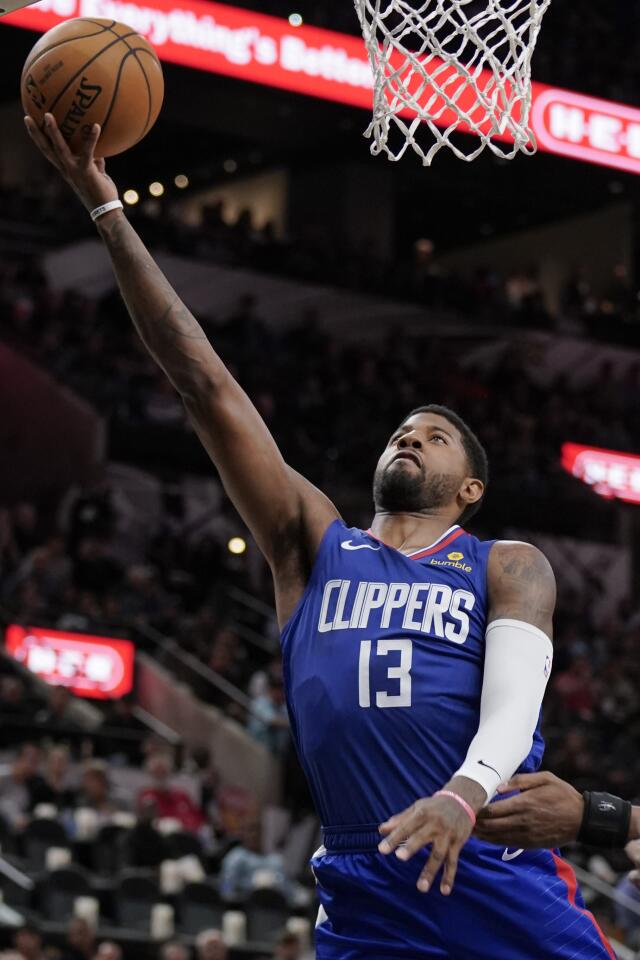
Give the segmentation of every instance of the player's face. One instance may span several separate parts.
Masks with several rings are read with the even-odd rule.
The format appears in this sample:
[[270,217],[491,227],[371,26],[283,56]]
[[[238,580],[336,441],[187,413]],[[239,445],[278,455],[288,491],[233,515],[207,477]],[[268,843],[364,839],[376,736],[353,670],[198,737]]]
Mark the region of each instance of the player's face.
[[392,435],[377,465],[374,477],[374,500],[377,510],[396,512],[420,512],[453,503],[468,472],[467,459],[459,432],[448,420],[436,414],[419,413],[406,420]]

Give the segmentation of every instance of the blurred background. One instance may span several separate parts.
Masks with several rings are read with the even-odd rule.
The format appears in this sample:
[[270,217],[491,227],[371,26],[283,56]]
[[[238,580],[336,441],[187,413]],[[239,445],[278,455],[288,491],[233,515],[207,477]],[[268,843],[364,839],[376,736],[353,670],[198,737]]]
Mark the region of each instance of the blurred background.
[[[545,703],[546,767],[576,785],[640,799],[640,175],[640,4],[553,0],[533,60],[535,81],[555,89],[554,105],[536,116],[543,152],[508,163],[486,153],[469,166],[443,151],[428,171],[411,155],[396,165],[371,156],[362,134],[369,121],[371,96],[356,13],[345,0],[235,0],[234,6],[187,0],[170,19],[171,0],[142,5],[104,0],[47,0],[0,22],[0,457],[0,948],[16,960],[222,960],[226,957],[310,958],[316,905],[307,860],[318,844],[319,828],[289,739],[270,575],[185,418],[181,404],[135,337],[87,213],[32,147],[24,131],[17,90],[22,64],[40,33],[69,16],[114,16],[146,34],[165,61],[166,101],[158,123],[142,143],[107,165],[124,196],[128,215],[265,419],[288,461],[332,497],[349,523],[367,528],[372,515],[371,476],[382,445],[401,417],[419,403],[447,403],[469,421],[489,450],[492,478],[486,505],[469,528],[478,536],[529,539],[548,554],[559,582],[554,671]],[[640,950],[640,896],[629,855],[570,848],[588,902],[626,960]]]

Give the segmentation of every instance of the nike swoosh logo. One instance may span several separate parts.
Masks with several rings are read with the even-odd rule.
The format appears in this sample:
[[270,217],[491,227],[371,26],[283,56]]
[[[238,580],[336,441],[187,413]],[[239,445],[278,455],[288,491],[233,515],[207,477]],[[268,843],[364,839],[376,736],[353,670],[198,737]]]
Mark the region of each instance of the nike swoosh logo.
[[516,858],[521,855],[524,851],[524,849],[518,849],[513,852],[509,853],[509,848],[505,848],[501,858],[504,861],[510,861]]
[[369,549],[377,552],[382,548],[366,544],[354,545],[351,540],[350,540],[341,542],[341,547],[346,550],[354,551],[364,549]]
[[490,769],[501,779],[502,779],[500,773],[494,768],[493,767],[482,760],[476,762],[479,764],[489,769]]

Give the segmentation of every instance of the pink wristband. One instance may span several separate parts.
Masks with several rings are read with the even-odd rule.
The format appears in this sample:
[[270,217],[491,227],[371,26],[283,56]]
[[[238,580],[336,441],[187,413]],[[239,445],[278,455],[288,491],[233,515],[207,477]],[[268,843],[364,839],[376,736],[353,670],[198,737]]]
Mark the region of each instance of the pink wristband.
[[448,790],[441,790],[436,792],[433,796],[446,796],[455,800],[466,812],[471,822],[473,827],[475,827],[476,821],[476,815],[471,807],[460,795]]

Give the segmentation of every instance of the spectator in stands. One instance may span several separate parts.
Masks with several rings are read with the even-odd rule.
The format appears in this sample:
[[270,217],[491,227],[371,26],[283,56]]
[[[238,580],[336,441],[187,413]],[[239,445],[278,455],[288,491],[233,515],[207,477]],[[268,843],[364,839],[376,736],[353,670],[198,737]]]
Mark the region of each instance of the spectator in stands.
[[221,864],[220,887],[224,896],[231,898],[244,896],[257,886],[265,885],[279,890],[288,897],[292,889],[285,873],[283,857],[280,853],[263,854],[262,849],[262,835],[260,819],[253,818],[246,821],[240,831],[240,843],[226,854]]
[[71,768],[69,749],[64,746],[50,747],[45,760],[45,766],[44,777],[32,785],[30,802],[33,809],[41,803],[53,804],[60,810],[75,806],[76,791]]
[[47,603],[54,601],[63,593],[70,581],[72,566],[71,561],[66,552],[64,539],[60,536],[52,536],[41,545],[34,548],[25,556],[14,576],[12,582],[12,587],[17,588],[24,580],[31,580]]
[[195,943],[197,960],[227,960],[228,954],[228,950],[220,930],[211,928],[202,931],[197,935]]
[[176,818],[185,830],[197,831],[205,824],[206,819],[202,811],[186,791],[171,785],[171,779],[174,773],[173,756],[168,752],[155,752],[150,755],[145,764],[145,770],[151,781],[150,785],[141,791],[138,798],[139,808],[152,808],[156,818]]
[[65,943],[62,949],[61,960],[93,960],[95,952],[95,933],[85,918],[73,917],[68,924]]
[[270,680],[282,681],[283,676],[282,657],[279,655],[271,659],[266,669],[261,669],[255,672],[251,677],[248,685],[247,692],[251,698],[255,698],[266,695],[268,690]]
[[82,776],[81,790],[77,799],[77,806],[91,808],[97,813],[99,826],[110,821],[114,813],[118,809],[110,794],[110,786],[106,763],[95,759],[85,769]]
[[0,777],[0,815],[15,829],[20,829],[26,824],[28,812],[33,805],[32,796],[32,790],[42,782],[38,775],[41,752],[39,748],[31,744],[24,744],[13,762],[9,771]]
[[59,685],[50,687],[47,707],[36,713],[35,722],[49,729],[54,728],[77,729],[77,725],[73,718],[73,701],[72,696],[66,687]]
[[303,954],[303,949],[302,944],[298,936],[294,933],[286,931],[280,936],[276,944],[274,956],[274,960],[302,960]]
[[25,685],[21,678],[13,676],[3,676],[0,680],[0,713],[6,715],[10,715],[14,717],[27,717],[32,715],[32,706],[27,700],[25,694]]
[[87,537],[79,543],[74,571],[74,583],[81,590],[90,591],[99,596],[103,595],[116,586],[122,580],[122,569],[107,541],[91,537]]
[[289,739],[289,725],[282,679],[274,675],[270,675],[266,692],[252,699],[248,727],[249,731],[255,739],[262,743],[278,756],[283,756],[286,751]]
[[119,597],[123,620],[155,625],[160,628],[167,617],[171,606],[169,597],[162,589],[156,572],[152,566],[136,564],[127,569],[124,582],[119,591]]
[[553,683],[553,687],[564,703],[567,710],[584,720],[592,719],[596,700],[595,687],[591,665],[587,657],[579,656],[571,664],[569,669],[559,674]]
[[242,687],[243,673],[241,661],[244,650],[244,645],[241,639],[235,631],[228,627],[224,627],[216,636],[211,647],[211,652],[209,658],[209,668],[237,687]]
[[157,868],[165,858],[164,837],[155,829],[154,820],[156,813],[154,803],[141,803],[139,800],[137,821],[134,827],[126,833],[124,845],[126,863],[130,866],[141,868]]
[[160,956],[159,960],[190,960],[190,953],[188,947],[184,944],[176,941],[163,944],[160,950]]
[[95,954],[93,960],[122,960],[122,949],[118,944],[112,941],[104,941],[99,944]]
[[94,486],[79,491],[70,506],[68,519],[69,535],[69,544],[72,554],[76,554],[76,548],[86,538],[102,540],[109,539],[114,530],[115,516],[111,495],[108,485],[99,480]]
[[46,955],[43,948],[43,942],[42,937],[38,929],[34,926],[29,924],[25,924],[16,931],[13,938],[13,945],[23,960],[45,960]]

